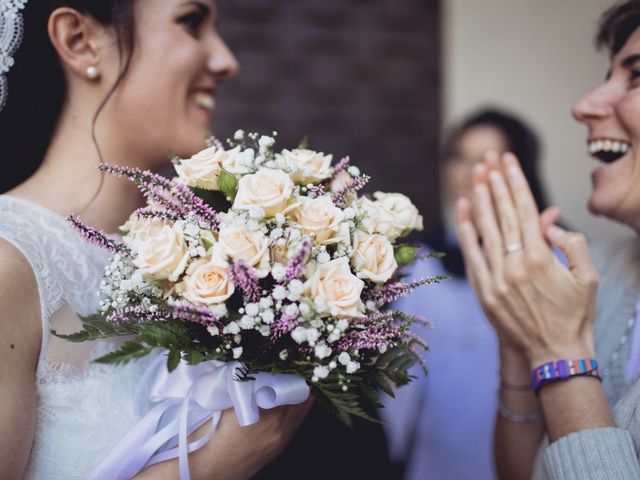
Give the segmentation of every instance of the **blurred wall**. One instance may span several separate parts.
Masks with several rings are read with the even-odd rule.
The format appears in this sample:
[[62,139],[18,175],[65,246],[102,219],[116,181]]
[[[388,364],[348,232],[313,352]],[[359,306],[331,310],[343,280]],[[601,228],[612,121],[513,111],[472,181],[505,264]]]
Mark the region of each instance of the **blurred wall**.
[[590,172],[598,164],[588,157],[586,149],[586,128],[574,122],[569,111],[572,103],[604,78],[608,64],[606,54],[594,51],[593,38],[600,13],[615,2],[609,0],[447,0],[442,3],[443,59],[443,105],[445,124],[457,119],[471,109],[487,104],[502,106],[520,114],[533,125],[542,138],[544,149],[542,171],[550,200],[561,206],[566,220],[576,229],[583,231],[595,239],[630,236],[630,229],[588,215],[586,203],[590,189]]
[[434,222],[439,210],[437,191],[438,174],[436,161],[440,120],[440,13],[438,0],[219,0],[220,31],[241,62],[240,76],[222,86],[216,113],[215,134],[225,139],[238,128],[265,133],[278,130],[278,145],[289,148],[295,147],[304,135],[309,134],[312,148],[334,153],[337,158],[349,154],[354,163],[373,177],[368,190],[400,191],[409,194],[423,211],[427,225]]

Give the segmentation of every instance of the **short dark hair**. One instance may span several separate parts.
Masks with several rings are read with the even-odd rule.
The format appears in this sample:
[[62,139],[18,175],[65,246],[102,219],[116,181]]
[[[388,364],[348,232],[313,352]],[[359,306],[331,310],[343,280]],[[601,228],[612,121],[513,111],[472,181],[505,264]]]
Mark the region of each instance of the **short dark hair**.
[[640,25],[640,1],[636,0],[630,0],[607,9],[601,17],[595,40],[596,48],[607,48],[612,56],[618,53],[633,33]]

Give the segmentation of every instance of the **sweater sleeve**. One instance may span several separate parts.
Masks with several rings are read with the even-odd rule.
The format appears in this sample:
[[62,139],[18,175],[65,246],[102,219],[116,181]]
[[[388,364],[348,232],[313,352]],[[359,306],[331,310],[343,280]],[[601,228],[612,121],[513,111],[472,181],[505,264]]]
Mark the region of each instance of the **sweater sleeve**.
[[544,467],[548,478],[554,480],[598,480],[602,479],[621,480],[640,480],[640,463],[638,459],[630,432],[624,429],[611,427],[585,430],[573,433],[561,438],[549,446],[544,453]]

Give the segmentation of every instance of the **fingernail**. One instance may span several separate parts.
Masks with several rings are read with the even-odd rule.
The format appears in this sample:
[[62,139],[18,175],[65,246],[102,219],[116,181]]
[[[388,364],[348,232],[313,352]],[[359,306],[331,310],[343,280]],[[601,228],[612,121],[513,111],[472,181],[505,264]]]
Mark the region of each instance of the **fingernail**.
[[508,171],[510,178],[514,181],[520,181],[522,177],[521,176],[520,171],[516,166],[512,165],[508,167]]
[[551,225],[547,230],[547,232],[548,236],[552,238],[554,240],[560,240],[564,234],[565,232],[563,229],[555,225]]

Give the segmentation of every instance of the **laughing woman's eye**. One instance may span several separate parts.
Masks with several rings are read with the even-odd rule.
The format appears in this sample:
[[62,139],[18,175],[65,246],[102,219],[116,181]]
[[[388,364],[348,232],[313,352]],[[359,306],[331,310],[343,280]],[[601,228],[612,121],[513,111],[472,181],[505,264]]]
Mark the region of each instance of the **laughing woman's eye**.
[[205,19],[205,15],[203,13],[194,11],[179,18],[178,23],[182,24],[185,28],[192,36],[197,37],[201,27]]
[[630,81],[629,83],[631,88],[634,88],[640,86],[640,70],[631,70],[630,75]]

